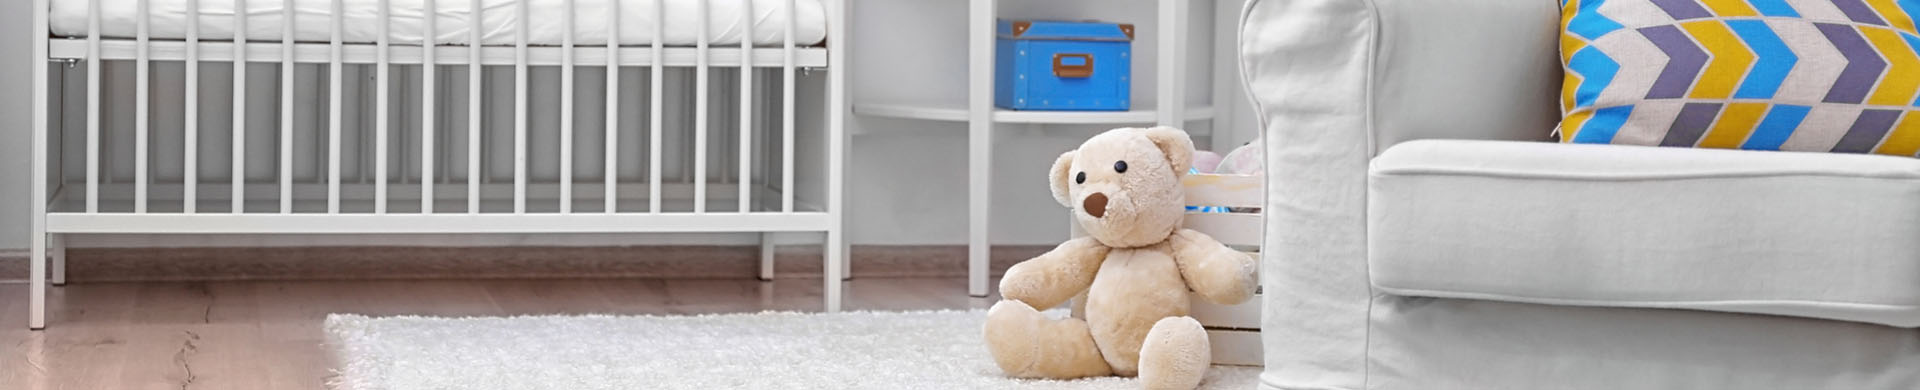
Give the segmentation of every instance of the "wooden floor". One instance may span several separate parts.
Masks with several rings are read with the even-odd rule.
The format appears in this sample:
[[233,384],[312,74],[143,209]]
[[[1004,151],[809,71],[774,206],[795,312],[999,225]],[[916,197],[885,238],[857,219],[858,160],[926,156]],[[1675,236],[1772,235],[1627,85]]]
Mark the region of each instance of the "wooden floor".
[[[482,316],[541,314],[679,314],[783,310],[814,311],[820,309],[822,285],[816,278],[763,281],[748,279],[708,280],[671,279],[303,281],[80,283],[50,289],[48,329],[41,331],[26,330],[27,288],[21,283],[0,284],[0,389],[324,389],[333,367],[321,344],[323,320],[328,313],[383,315]],[[850,310],[890,310],[988,307],[998,298],[967,298],[964,278],[904,279],[863,278],[847,282],[845,306]]]

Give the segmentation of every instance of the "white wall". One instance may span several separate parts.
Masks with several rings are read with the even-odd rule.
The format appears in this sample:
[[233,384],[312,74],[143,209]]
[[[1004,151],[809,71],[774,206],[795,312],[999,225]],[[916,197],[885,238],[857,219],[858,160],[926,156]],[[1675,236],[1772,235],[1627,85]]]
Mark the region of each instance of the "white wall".
[[28,218],[29,147],[28,142],[29,113],[30,41],[32,26],[31,0],[0,0],[0,250],[23,248],[27,246]]
[[[964,124],[850,116],[852,137],[849,190],[851,240],[857,244],[912,245],[965,243],[966,236],[966,128]],[[965,2],[944,0],[865,1],[854,2],[853,100],[961,101],[966,94]],[[994,242],[1004,244],[1050,244],[1066,238],[1065,211],[1048,196],[1044,173],[1055,156],[1104,128],[1089,126],[1002,126],[996,134]],[[30,25],[29,0],[0,0],[0,58],[14,58],[0,65],[0,124],[0,177],[0,250],[25,247],[27,154],[26,123],[28,68]],[[549,245],[739,244],[752,242],[754,236],[719,234],[639,236],[593,235],[476,237],[454,236],[404,237],[378,236],[169,236],[125,235],[78,237],[73,243],[82,246],[374,245],[440,245],[540,244]],[[1137,24],[1141,32],[1135,44],[1135,107],[1153,106],[1157,26],[1155,0],[1087,1],[1072,2],[1002,1],[1001,16],[1026,19],[1096,19]],[[1191,66],[1189,103],[1202,104],[1221,96],[1244,100],[1239,90],[1219,96],[1212,91],[1214,66],[1207,63],[1217,45],[1215,19],[1237,21],[1238,2],[1226,1],[1216,9],[1212,1],[1194,4],[1190,56],[1201,59]],[[1201,145],[1231,146],[1248,140],[1253,132],[1249,115],[1238,103],[1215,108],[1232,117],[1218,122],[1233,128],[1214,131],[1209,121],[1189,124]],[[784,242],[817,242],[817,235],[782,236]],[[226,77],[208,72],[202,79],[218,82]],[[1217,143],[1204,135],[1221,134]],[[222,115],[202,115],[217,121]]]

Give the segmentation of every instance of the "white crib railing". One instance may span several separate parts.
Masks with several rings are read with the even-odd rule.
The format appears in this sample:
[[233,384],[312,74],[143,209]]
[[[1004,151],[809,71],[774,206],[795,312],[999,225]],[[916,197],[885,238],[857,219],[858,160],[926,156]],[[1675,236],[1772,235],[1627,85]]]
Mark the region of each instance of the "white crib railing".
[[[785,36],[777,47],[754,46],[754,11],[741,12],[745,31],[738,47],[711,47],[707,33],[709,3],[702,1],[698,40],[690,47],[664,45],[667,24],[655,18],[652,42],[622,42],[612,27],[603,46],[575,46],[577,3],[604,1],[606,25],[621,26],[620,0],[565,0],[565,35],[557,47],[529,44],[529,0],[515,1],[512,46],[459,45],[440,40],[437,12],[426,12],[421,43],[396,45],[391,38],[393,8],[389,0],[378,0],[379,39],[371,43],[344,41],[346,1],[332,0],[329,20],[298,20],[292,0],[283,0],[279,41],[248,41],[248,0],[234,0],[232,40],[201,40],[201,0],[186,0],[190,12],[183,39],[152,39],[150,0],[141,0],[134,38],[102,37],[101,0],[88,0],[85,39],[53,36],[49,27],[50,0],[35,0],[34,28],[47,36],[33,42],[31,303],[30,328],[44,328],[46,283],[65,284],[65,235],[113,233],[241,234],[246,233],[571,233],[762,232],[807,231],[826,232],[825,310],[838,311],[847,254],[843,224],[848,0],[825,0],[827,31],[824,47],[796,43],[796,0],[785,0]],[[225,183],[203,181],[201,151],[201,62],[232,63],[231,127],[205,136],[229,138],[231,159]],[[185,66],[178,181],[150,155],[155,139],[154,63],[175,63]],[[104,85],[102,71],[110,62],[134,64],[131,168],[122,166],[120,133],[102,125],[117,113],[101,109],[118,86]],[[55,103],[69,68],[85,66],[84,146],[66,146],[69,107]],[[559,68],[558,126],[532,122],[530,108],[539,104],[529,83],[536,68]],[[576,136],[586,118],[599,121],[601,149],[580,149],[602,159],[584,166],[599,176],[576,184]],[[529,135],[558,132],[558,174],[535,178]],[[503,126],[486,106],[489,95],[512,93],[511,153],[488,152],[501,141],[487,130]],[[650,72],[646,110],[623,110],[621,70],[637,68]],[[576,67],[600,68],[605,75],[600,108],[576,102]],[[348,69],[373,69],[372,120],[350,101]],[[738,115],[715,117],[709,93],[718,69],[737,73],[736,100],[716,105]],[[691,111],[666,103],[667,74],[690,68],[693,80]],[[645,179],[622,179],[622,139],[645,140]],[[817,118],[803,106],[816,100],[797,95],[802,69],[826,69]],[[278,64],[278,94],[249,92],[248,64]],[[710,172],[712,137],[735,143],[736,166]],[[328,23],[331,38],[324,42],[296,41],[296,23]],[[691,135],[691,158],[668,161],[670,135]],[[817,175],[796,179],[796,152],[824,159]],[[486,83],[487,65],[512,67],[511,91]],[[419,99],[394,98],[395,79],[418,76]],[[249,175],[249,152],[272,155],[272,175]],[[302,65],[326,66],[326,85],[297,83]],[[796,140],[802,113],[814,118],[822,135],[803,143]],[[463,69],[466,74],[464,105],[440,80]],[[264,110],[277,116],[277,128],[248,129],[250,115]],[[511,157],[510,183],[504,183],[483,163]],[[797,184],[820,187],[824,200],[796,200]],[[480,16],[469,16],[467,43],[483,43]],[[623,117],[645,113],[644,131],[622,132]],[[248,148],[248,135],[278,138],[272,148]],[[69,151],[84,162],[84,174],[66,174]],[[664,167],[678,162],[684,174],[668,183]],[[372,138],[371,153],[344,140]],[[761,277],[771,278],[771,257],[763,253]],[[655,0],[653,15],[666,15],[665,0]],[[481,0],[471,0],[471,13],[486,12]],[[313,115],[320,108],[297,101],[325,102],[325,114]],[[419,118],[395,124],[395,112]],[[364,171],[366,154],[372,154],[371,178]],[[425,0],[425,10],[439,10],[436,0]],[[575,208],[583,198],[598,209]],[[575,106],[604,115],[580,115]],[[710,197],[729,204],[709,208]],[[342,163],[363,171],[352,175]],[[778,79],[779,89],[763,85]]]

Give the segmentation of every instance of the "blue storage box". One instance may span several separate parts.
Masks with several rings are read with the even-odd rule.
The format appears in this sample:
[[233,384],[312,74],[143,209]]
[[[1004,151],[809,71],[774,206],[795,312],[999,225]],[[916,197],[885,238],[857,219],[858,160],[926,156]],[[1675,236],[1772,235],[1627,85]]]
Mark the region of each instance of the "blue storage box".
[[1123,111],[1130,109],[1131,47],[1134,32],[1133,25],[1095,22],[1027,21],[1000,20],[997,27],[995,101],[997,107],[1020,110],[1088,110]]

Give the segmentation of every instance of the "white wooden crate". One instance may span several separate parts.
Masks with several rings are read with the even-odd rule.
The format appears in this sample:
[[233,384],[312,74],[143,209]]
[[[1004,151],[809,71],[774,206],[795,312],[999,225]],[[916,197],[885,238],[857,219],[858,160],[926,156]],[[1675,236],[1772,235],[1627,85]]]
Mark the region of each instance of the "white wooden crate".
[[[1263,181],[1259,176],[1243,175],[1189,174],[1183,179],[1188,206],[1213,206],[1230,208],[1233,212],[1188,212],[1185,221],[1185,227],[1208,234],[1224,244],[1243,250],[1257,250],[1262,242],[1262,219],[1259,210],[1264,200]],[[1253,298],[1240,304],[1228,305],[1215,304],[1193,296],[1190,315],[1203,324],[1208,330],[1214,364],[1261,366],[1263,362],[1259,339],[1262,293],[1257,293]],[[1077,224],[1070,223],[1075,237],[1084,235]],[[1079,317],[1082,307],[1077,301],[1073,306],[1074,316]]]

